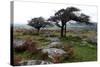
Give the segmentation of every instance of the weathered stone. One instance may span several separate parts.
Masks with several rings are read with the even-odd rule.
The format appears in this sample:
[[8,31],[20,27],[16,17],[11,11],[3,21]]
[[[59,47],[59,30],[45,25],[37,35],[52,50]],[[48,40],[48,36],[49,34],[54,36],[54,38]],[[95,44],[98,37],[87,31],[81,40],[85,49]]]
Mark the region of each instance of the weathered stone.
[[13,47],[15,48],[23,45],[25,41],[23,40],[19,40],[15,39],[13,42]]
[[27,60],[19,62],[21,66],[24,65],[35,65],[48,64],[52,64],[52,63],[48,61],[38,60]]
[[28,46],[24,45],[25,41],[21,40],[14,40],[13,43],[13,48],[16,49],[14,50],[18,52],[25,51],[27,47]]
[[41,51],[44,53],[48,53],[50,55],[55,55],[55,53],[57,53],[61,55],[65,54],[66,52],[64,50],[55,48],[45,48]]
[[52,42],[60,42],[60,39],[58,37],[54,37],[50,38],[49,36],[48,40],[50,40]]
[[86,46],[88,44],[87,41],[83,40],[80,45],[81,46]]
[[39,52],[37,51],[41,49],[38,49],[37,44],[38,43],[31,41],[33,40],[28,39],[30,40],[22,41],[23,40],[14,41],[14,47],[15,51],[19,52],[22,51],[27,51],[31,53],[34,53]]
[[62,46],[61,42],[53,42],[51,43],[46,47],[51,48],[55,48],[53,47],[58,48],[62,48]]
[[48,53],[48,57],[52,60],[53,63],[58,63],[62,62],[63,58],[65,58],[66,52],[64,50],[55,48],[46,48],[42,50],[42,53]]

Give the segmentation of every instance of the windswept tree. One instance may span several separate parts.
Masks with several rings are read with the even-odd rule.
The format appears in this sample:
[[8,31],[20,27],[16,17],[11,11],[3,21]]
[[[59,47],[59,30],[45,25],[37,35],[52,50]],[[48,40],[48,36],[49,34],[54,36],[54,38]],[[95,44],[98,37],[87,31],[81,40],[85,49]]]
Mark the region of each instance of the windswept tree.
[[39,34],[40,29],[48,26],[52,26],[53,25],[42,17],[37,17],[35,18],[34,18],[29,21],[28,20],[28,25],[29,25],[35,28],[36,30],[37,28],[37,34]]
[[[89,21],[90,19],[88,18],[90,17],[84,14],[82,12],[79,16],[74,13],[80,11],[78,8],[72,7],[68,7],[65,9],[61,9],[57,11],[54,15],[55,16],[52,16],[47,20],[51,21],[56,22],[56,25],[61,28],[61,37],[63,37],[65,35],[66,36],[66,23],[71,20],[78,21],[79,22],[83,22],[87,24],[91,23]],[[61,22],[61,24],[58,23]],[[65,33],[65,34],[64,34],[64,33]]]

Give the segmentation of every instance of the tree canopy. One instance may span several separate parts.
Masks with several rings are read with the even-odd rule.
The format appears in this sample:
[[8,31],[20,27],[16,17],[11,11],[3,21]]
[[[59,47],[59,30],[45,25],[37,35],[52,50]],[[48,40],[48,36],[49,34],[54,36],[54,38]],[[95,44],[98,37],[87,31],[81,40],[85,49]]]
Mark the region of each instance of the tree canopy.
[[43,28],[47,26],[51,26],[53,25],[42,17],[35,17],[37,18],[33,18],[28,22],[28,26],[29,25],[35,28],[36,29],[37,29],[39,35],[40,28]]
[[[55,16],[52,16],[47,20],[52,21],[57,23],[55,24],[59,27],[61,27],[61,37],[63,37],[64,36],[64,32],[65,30],[65,34],[66,36],[66,23],[71,20],[72,20],[85,23],[87,24],[91,23],[88,21],[90,21],[90,17],[82,13],[81,12],[80,16],[78,16],[73,12],[79,12],[81,10],[75,7],[68,7],[65,9],[61,9],[57,11],[54,15]],[[61,22],[61,24],[58,23]]]

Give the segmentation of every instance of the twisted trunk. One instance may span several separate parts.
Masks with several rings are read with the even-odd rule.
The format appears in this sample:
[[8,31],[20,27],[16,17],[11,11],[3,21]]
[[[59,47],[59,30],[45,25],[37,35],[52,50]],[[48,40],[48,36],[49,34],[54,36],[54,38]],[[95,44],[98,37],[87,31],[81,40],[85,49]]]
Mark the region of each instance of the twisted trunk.
[[66,26],[67,26],[65,22],[64,31],[65,32],[64,35],[66,38]]
[[40,29],[41,28],[37,28],[37,33],[39,36]]
[[61,37],[64,37],[64,22],[62,22],[61,31]]

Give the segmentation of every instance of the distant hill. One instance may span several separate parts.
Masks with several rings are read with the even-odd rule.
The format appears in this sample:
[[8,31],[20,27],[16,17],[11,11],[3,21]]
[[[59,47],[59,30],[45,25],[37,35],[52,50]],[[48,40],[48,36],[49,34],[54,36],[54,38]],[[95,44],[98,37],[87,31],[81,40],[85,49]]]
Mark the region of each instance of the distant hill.
[[34,29],[34,28],[26,24],[14,24],[14,29]]
[[[92,23],[94,24],[87,25],[83,23],[68,23],[67,25],[67,29],[74,30],[74,29],[77,30],[87,29],[90,30],[96,30],[97,32],[97,23]],[[14,29],[34,29],[34,28],[26,24],[14,24]],[[47,29],[61,29],[55,25],[52,27],[47,27]],[[44,29],[45,29],[45,28],[44,27]]]
[[97,23],[88,24],[80,23],[70,23],[68,24],[67,25],[67,29],[84,29],[93,30],[97,30]]

